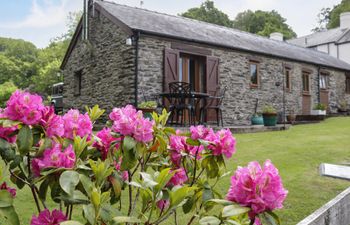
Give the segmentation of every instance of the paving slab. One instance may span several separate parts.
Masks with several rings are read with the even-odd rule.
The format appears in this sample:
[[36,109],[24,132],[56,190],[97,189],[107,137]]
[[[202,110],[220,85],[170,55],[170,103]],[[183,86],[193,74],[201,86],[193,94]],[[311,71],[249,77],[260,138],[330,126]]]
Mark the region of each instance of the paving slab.
[[326,176],[343,179],[350,180],[350,168],[349,166],[339,165],[330,164],[326,163],[322,163],[320,166],[320,173],[322,176]]

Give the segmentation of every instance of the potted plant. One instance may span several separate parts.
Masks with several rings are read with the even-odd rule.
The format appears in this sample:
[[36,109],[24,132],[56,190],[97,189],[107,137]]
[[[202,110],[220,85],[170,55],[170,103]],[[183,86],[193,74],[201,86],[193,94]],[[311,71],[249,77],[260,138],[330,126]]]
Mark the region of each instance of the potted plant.
[[296,116],[293,110],[291,110],[289,114],[287,116],[287,122],[291,123],[292,124],[295,122],[296,118]]
[[318,103],[313,109],[312,111],[311,109],[311,115],[326,115],[326,105],[321,103]]
[[257,98],[256,101],[255,106],[254,113],[251,118],[251,124],[254,125],[263,125],[264,123],[263,118],[261,114],[262,113],[257,113],[258,103],[259,100]]
[[139,104],[137,109],[142,111],[144,115],[145,118],[149,118],[152,119],[152,113],[156,111],[157,106],[157,102],[155,101],[144,101],[146,102],[142,102]]
[[341,112],[347,112],[348,110],[348,105],[346,100],[342,100],[339,104],[339,106],[338,111]]
[[261,113],[254,113],[251,118],[251,124],[254,125],[264,125],[264,122],[263,117]]
[[276,110],[273,106],[269,105],[263,108],[263,114],[264,125],[267,126],[275,126],[277,122],[277,115]]

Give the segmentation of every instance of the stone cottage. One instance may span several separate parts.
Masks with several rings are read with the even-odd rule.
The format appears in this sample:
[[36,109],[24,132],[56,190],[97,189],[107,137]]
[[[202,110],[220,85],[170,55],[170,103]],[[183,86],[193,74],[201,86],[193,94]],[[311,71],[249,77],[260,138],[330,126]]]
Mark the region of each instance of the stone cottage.
[[283,107],[283,93],[285,97],[285,105],[287,113],[302,114],[310,114],[311,107],[320,102],[327,103],[329,112],[336,112],[339,102],[345,100],[350,101],[350,65],[326,54],[287,43],[228,28],[190,19],[117,4],[105,1],[90,1],[87,16],[79,24],[61,66],[64,77],[64,103],[67,108],[82,108],[86,105],[98,104],[107,110],[130,103],[136,105],[146,97],[166,91],[170,81],[184,81],[191,82],[196,91],[211,93],[219,86],[228,87],[223,104],[224,121],[226,125],[250,124],[250,116],[254,113],[255,101],[259,98],[259,111],[265,104],[271,104],[281,112]]

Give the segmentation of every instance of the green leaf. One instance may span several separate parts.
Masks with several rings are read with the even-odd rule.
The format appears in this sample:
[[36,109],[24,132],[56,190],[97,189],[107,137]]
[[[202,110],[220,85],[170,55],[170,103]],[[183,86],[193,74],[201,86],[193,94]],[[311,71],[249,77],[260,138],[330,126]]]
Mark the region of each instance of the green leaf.
[[279,225],[281,224],[280,221],[279,217],[274,213],[271,211],[267,211],[267,212],[262,214],[262,215],[266,221],[267,222],[271,225]]
[[200,224],[203,225],[219,225],[221,223],[220,219],[216,218],[218,217],[211,216],[208,216],[201,218],[199,221]]
[[61,222],[60,225],[83,225],[83,224],[77,221],[69,220],[70,221]]
[[87,205],[83,205],[83,208],[84,216],[90,224],[95,224],[95,210],[93,205],[91,204]]
[[61,200],[68,204],[89,204],[90,202],[86,196],[81,192],[77,190],[74,190],[72,195],[69,195],[65,193],[62,193],[60,197]]
[[41,184],[39,188],[39,198],[44,201],[46,200],[46,197],[50,181],[51,180],[48,179],[44,180]]
[[157,193],[164,188],[164,187],[169,181],[172,178],[176,171],[174,171],[170,173],[170,168],[166,168],[161,171],[156,179],[157,184],[154,189],[155,193]]
[[6,190],[0,190],[0,208],[4,208],[9,207],[13,205],[13,198],[11,194]]
[[119,217],[115,217],[113,218],[113,222],[114,224],[129,223],[141,223],[141,219],[140,221],[139,219],[134,217],[118,216]]
[[182,207],[184,213],[186,214],[192,211],[194,208],[196,202],[195,201],[195,195],[191,197],[190,197]]
[[145,187],[149,187],[151,188],[157,185],[158,183],[154,181],[153,177],[151,175],[144,172],[140,172],[140,174],[143,180],[143,183]]
[[80,174],[79,173],[79,177],[81,184],[82,184],[84,189],[89,196],[91,195],[91,193],[93,185],[91,181],[87,176]]
[[136,146],[137,143],[133,138],[129,136],[125,136],[123,142],[123,150],[126,151],[132,149]]
[[185,200],[185,199],[190,193],[190,192],[193,188],[185,186],[184,186],[174,191],[170,192],[170,207],[168,208],[174,208],[178,206],[181,202]]
[[211,202],[225,206],[231,205],[234,203],[232,202],[227,200],[221,199],[210,199],[212,200],[208,200],[207,202]]
[[121,182],[117,179],[115,177],[111,176],[110,178],[110,182],[111,182],[115,197],[119,199],[119,198],[121,195],[121,190],[122,186]]
[[5,140],[1,138],[0,139],[0,152],[4,152],[10,149],[11,147],[9,143]]
[[36,158],[37,157],[43,156],[42,155],[45,149],[50,148],[52,145],[52,140],[49,138],[45,138],[43,142],[40,146],[36,154]]
[[21,155],[26,155],[30,150],[33,145],[33,136],[32,131],[29,126],[24,125],[20,130],[17,136],[17,141],[18,149]]
[[74,171],[66,171],[62,173],[59,179],[59,182],[61,187],[67,194],[72,195],[75,188],[78,184],[80,180],[79,177],[79,173],[78,173]]
[[186,140],[186,144],[193,146],[199,146],[200,144],[201,143],[197,140],[194,140],[190,138],[187,138]]
[[91,200],[96,210],[97,209],[98,209],[101,203],[101,196],[99,192],[98,193],[97,189],[93,188],[95,189],[91,192]]
[[10,207],[0,208],[0,215],[2,215],[9,223],[9,225],[20,225],[20,222],[17,214],[13,206]]
[[230,217],[240,215],[246,213],[250,211],[250,208],[246,207],[243,207],[235,204],[233,205],[229,205],[224,207],[222,211],[222,217]]

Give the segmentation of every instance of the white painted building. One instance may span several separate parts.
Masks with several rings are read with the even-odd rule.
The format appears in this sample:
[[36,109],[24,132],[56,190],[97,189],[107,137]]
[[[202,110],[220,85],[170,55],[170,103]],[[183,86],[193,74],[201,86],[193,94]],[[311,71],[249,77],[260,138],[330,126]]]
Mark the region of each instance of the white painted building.
[[340,27],[324,31],[318,32],[305,36],[294,39],[288,40],[289,43],[308,48],[311,48],[328,54],[346,62],[350,64],[350,12],[340,14]]

